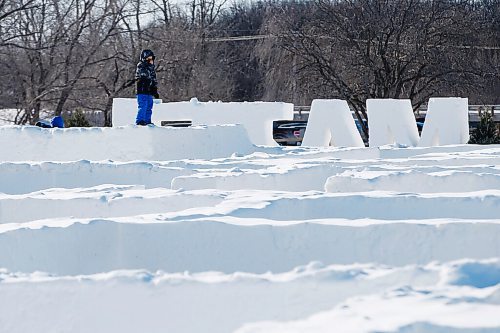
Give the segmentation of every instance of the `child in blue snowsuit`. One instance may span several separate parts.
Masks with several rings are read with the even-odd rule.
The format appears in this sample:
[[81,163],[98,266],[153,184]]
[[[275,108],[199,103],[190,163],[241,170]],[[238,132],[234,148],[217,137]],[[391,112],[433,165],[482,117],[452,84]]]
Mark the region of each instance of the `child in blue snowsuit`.
[[136,78],[138,109],[138,113],[136,119],[136,124],[141,126],[152,124],[151,121],[153,102],[153,98],[159,98],[157,86],[157,82],[154,62],[155,58],[154,53],[150,50],[146,49],[141,52],[140,61],[137,65],[135,80]]

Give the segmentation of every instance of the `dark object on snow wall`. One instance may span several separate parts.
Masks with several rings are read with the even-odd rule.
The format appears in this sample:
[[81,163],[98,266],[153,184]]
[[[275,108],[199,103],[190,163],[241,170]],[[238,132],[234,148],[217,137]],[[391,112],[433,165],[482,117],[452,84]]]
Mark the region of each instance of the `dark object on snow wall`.
[[64,121],[62,117],[61,116],[57,116],[53,118],[52,119],[50,123],[48,121],[42,120],[38,121],[35,125],[36,126],[44,128],[64,128]]

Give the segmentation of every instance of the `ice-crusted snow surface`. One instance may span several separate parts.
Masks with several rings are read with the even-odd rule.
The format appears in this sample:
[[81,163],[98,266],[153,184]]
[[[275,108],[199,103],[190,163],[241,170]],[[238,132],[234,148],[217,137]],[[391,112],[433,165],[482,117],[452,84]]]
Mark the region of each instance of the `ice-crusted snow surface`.
[[[357,332],[361,333],[500,332],[500,146],[459,145],[428,148],[399,148],[391,145],[378,148],[266,148],[246,144],[244,153],[234,148],[239,143],[221,139],[219,128],[214,132],[217,148],[211,151],[172,151],[176,145],[156,145],[146,159],[117,154],[119,159],[93,159],[70,152],[43,160],[43,155],[13,139],[18,128],[9,128],[11,140],[0,148],[17,150],[0,158],[0,332]],[[132,135],[148,135],[157,130],[131,128],[123,130]],[[43,132],[43,142],[53,144],[61,133]],[[73,139],[97,135],[93,132],[76,131]],[[145,157],[126,141],[124,150]],[[23,133],[38,140],[40,133],[30,129]],[[81,142],[80,151],[91,149],[89,143]],[[238,128],[227,127],[230,134]]]

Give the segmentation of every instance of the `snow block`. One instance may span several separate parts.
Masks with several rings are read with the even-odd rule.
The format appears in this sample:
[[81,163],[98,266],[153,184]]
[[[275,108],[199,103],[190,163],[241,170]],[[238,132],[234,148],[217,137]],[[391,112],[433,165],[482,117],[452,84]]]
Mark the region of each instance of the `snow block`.
[[408,146],[417,146],[419,139],[418,131],[410,99],[395,100],[397,99],[367,99],[367,105],[369,132],[369,147],[376,147],[396,143]]
[[210,159],[230,156],[234,153],[245,154],[252,153],[254,149],[243,126],[239,125],[200,126],[188,128],[143,127],[133,125],[124,127],[106,128],[88,128],[48,129],[30,126],[8,126],[0,127],[0,161],[71,161],[84,159],[89,160],[106,160],[123,161],[146,160]]
[[308,123],[302,144],[303,146],[318,147],[334,146],[349,147],[364,147],[363,141],[357,129],[349,107],[346,101],[337,99],[327,100],[321,100],[317,99],[312,102]]
[[429,98],[428,108],[422,133],[419,145],[423,147],[443,145],[466,144],[469,140],[468,102],[468,98]]
[[[191,101],[186,102],[159,103],[154,105],[153,109],[152,122],[157,125],[161,125],[161,121],[191,120],[193,125],[242,124],[247,131],[250,139],[253,144],[261,145],[278,146],[273,137],[273,121],[278,120],[293,120],[293,104],[277,102],[199,102],[195,97]],[[117,98],[113,100],[112,120],[113,126],[122,126],[134,123],[137,112],[137,103],[135,99]]]

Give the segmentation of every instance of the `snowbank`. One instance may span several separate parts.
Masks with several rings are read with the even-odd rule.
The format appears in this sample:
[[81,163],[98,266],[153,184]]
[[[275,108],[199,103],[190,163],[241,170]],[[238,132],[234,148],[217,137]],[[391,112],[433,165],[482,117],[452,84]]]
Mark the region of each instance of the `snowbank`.
[[[157,125],[161,125],[161,121],[170,120],[191,120],[193,125],[242,124],[247,131],[249,137],[252,143],[259,145],[278,146],[273,137],[273,121],[278,120],[293,120],[293,104],[288,103],[268,102],[231,102],[227,103],[219,102],[200,102],[195,98],[188,102],[178,102],[155,104],[153,110],[152,121]],[[121,126],[135,123],[135,119],[137,112],[137,103],[135,99],[130,99],[118,98],[113,100],[112,122],[114,126]]]
[[418,333],[495,333],[500,329],[500,305],[485,302],[486,297],[500,293],[500,287],[484,292],[479,292],[475,289],[465,290],[456,287],[440,288],[417,288],[401,287],[374,295],[357,297],[350,299],[331,310],[319,313],[302,320],[285,323],[273,322],[266,322],[246,325],[235,333],[284,333],[319,333],[328,332],[333,327],[342,327],[342,332],[349,333],[394,332],[401,333],[413,332]]
[[356,147],[364,147],[364,144],[356,126],[347,102],[343,100],[313,100],[306,130],[302,144],[304,146],[333,146]]
[[[384,291],[398,288],[398,284],[405,286],[410,284],[419,289],[399,288],[399,297],[408,297],[419,292],[428,292],[430,296],[439,296],[443,302],[453,300],[463,304],[464,300],[456,299],[459,291],[452,282],[442,284],[443,278],[447,279],[456,272],[465,272],[464,277],[469,277],[472,283],[466,285],[475,287],[476,278],[466,273],[470,266],[481,266],[485,272],[492,274],[498,269],[498,261],[460,261],[448,263],[421,266],[393,267],[374,265],[346,265],[324,266],[316,262],[280,274],[267,273],[263,274],[243,273],[224,274],[215,272],[196,274],[122,270],[93,275],[57,276],[41,273],[21,274],[0,270],[0,293],[2,297],[0,304],[0,326],[12,333],[60,331],[85,332],[154,332],[160,329],[170,332],[213,332],[224,333],[233,332],[245,323],[266,320],[290,321],[304,318],[322,311],[329,311],[340,304],[352,303],[355,297],[358,303],[370,300],[361,297],[365,294],[392,295]],[[466,292],[471,296],[467,302],[487,302],[494,305],[488,298],[495,294],[495,289],[479,293],[476,288]],[[384,308],[385,300],[379,299],[378,304],[368,303],[379,309]],[[407,315],[416,312],[418,308],[411,310],[403,317],[407,321],[412,321]],[[469,324],[477,320],[468,316]],[[445,288],[453,292],[444,295]],[[428,288],[433,285],[441,285],[437,288]],[[36,284],[36,292],[31,291]],[[352,313],[356,317],[362,313]],[[393,318],[386,318],[392,323]],[[483,322],[482,327],[489,327]]]
[[238,125],[203,126],[184,128],[140,127],[130,126],[110,128],[83,128],[49,129],[27,126],[8,126],[0,127],[0,157],[2,161],[66,161],[86,159],[91,160],[108,160],[122,161],[145,160],[169,160],[203,158],[208,159],[229,156],[234,153],[247,154],[254,150],[244,128]]

